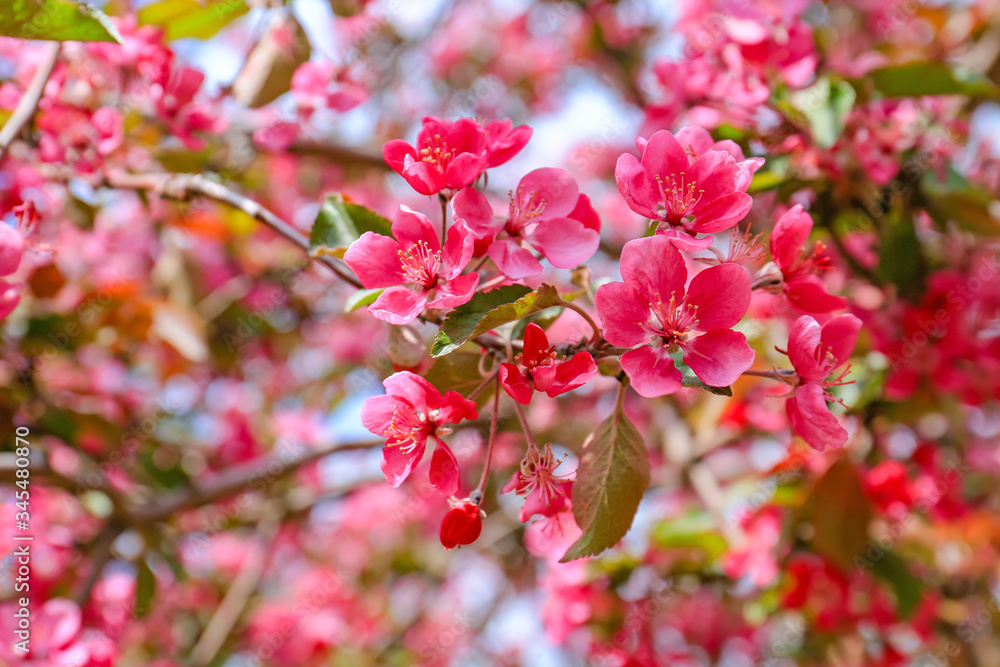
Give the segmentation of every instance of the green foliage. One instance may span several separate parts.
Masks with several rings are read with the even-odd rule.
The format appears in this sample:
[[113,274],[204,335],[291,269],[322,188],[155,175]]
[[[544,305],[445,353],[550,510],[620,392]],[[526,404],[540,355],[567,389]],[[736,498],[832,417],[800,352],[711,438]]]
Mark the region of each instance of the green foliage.
[[105,14],[93,6],[68,0],[10,0],[0,14],[0,36],[20,38],[59,41],[112,42],[122,43],[122,37]]
[[630,528],[640,501],[650,481],[650,469],[643,437],[627,417],[619,400],[615,410],[584,443],[572,496],[574,518],[584,533],[564,554],[561,562],[597,555],[620,541]]
[[342,256],[346,249],[364,233],[368,231],[391,237],[391,224],[389,220],[365,207],[354,203],[347,202],[340,192],[328,196],[320,209],[311,231],[309,240],[311,253],[324,252]]
[[138,20],[141,25],[151,24],[164,28],[166,39],[192,38],[207,39],[212,37],[234,20],[248,12],[249,8],[243,0],[162,0],[138,10]]
[[971,97],[985,97],[996,98],[1000,89],[985,77],[961,68],[953,67],[947,63],[927,61],[888,66],[874,70],[868,74],[876,91],[887,97],[916,97],[930,95],[963,95]]
[[837,141],[844,128],[844,119],[853,106],[856,95],[854,90],[848,83],[843,81],[832,83],[829,78],[822,78],[808,88],[790,94],[790,104],[806,121],[816,142],[820,147],[829,148]]
[[505,286],[492,290],[475,294],[469,302],[454,309],[443,322],[432,346],[432,356],[437,357],[451,353],[469,340],[507,323],[514,322],[534,313],[555,306],[561,301],[556,289],[550,285],[543,284],[536,290],[518,285]]
[[807,541],[812,549],[846,571],[855,568],[855,558],[865,555],[869,545],[868,528],[872,514],[872,507],[864,492],[861,480],[854,466],[847,457],[842,456],[816,481],[805,503],[800,510],[797,523],[807,523],[811,528],[811,536]]

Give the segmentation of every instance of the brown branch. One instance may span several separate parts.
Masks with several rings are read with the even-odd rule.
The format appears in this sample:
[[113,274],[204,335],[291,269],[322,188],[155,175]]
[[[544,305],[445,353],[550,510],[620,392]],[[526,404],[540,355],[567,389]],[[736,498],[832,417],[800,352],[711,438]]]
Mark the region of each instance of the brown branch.
[[58,60],[61,46],[61,42],[52,42],[43,57],[27,89],[9,118],[0,131],[0,162],[4,158],[12,141],[18,136],[23,128],[34,116],[46,85]]
[[132,174],[119,170],[109,170],[105,176],[104,183],[111,188],[147,191],[166,198],[183,201],[195,196],[201,196],[228,204],[267,226],[308,253],[311,258],[327,267],[341,279],[360,289],[362,284],[334,259],[325,255],[312,255],[309,240],[292,226],[258,203],[229,189],[224,185],[199,174],[174,174],[168,173]]
[[136,509],[129,517],[136,523],[145,523],[163,521],[178,512],[214,502],[239,492],[252,483],[261,480],[268,484],[306,465],[335,452],[372,448],[382,444],[380,440],[336,445],[332,444],[311,448],[301,454],[287,459],[280,453],[258,460],[225,469],[212,479],[204,482],[197,482],[190,487],[165,494],[158,500]]
[[295,142],[287,149],[289,153],[305,156],[319,156],[338,163],[348,165],[357,165],[384,170],[390,170],[381,155],[372,154],[358,149],[332,144],[326,144],[315,142]]

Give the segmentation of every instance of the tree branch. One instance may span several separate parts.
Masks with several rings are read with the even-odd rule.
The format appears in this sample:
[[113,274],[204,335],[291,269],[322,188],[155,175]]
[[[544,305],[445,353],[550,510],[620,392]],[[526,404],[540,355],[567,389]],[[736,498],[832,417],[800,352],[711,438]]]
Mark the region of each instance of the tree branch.
[[61,46],[61,42],[51,42],[48,47],[27,89],[9,118],[0,131],[0,162],[5,156],[11,143],[20,133],[23,128],[34,116],[46,85],[58,60]]
[[312,255],[309,240],[292,226],[258,203],[229,189],[224,185],[199,174],[132,174],[119,170],[110,170],[105,175],[104,183],[111,188],[149,191],[166,198],[183,201],[195,196],[201,196],[228,204],[267,226],[308,253],[311,258],[327,267],[342,280],[360,289],[362,284],[335,260],[327,255]]

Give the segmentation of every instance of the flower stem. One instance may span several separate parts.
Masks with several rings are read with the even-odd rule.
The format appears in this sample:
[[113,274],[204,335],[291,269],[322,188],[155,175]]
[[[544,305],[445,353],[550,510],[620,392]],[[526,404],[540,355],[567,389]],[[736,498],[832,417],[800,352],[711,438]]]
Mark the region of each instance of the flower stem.
[[486,387],[493,379],[498,377],[499,368],[491,373],[474,389],[465,397],[469,400],[474,400]]
[[572,310],[580,315],[584,318],[593,330],[593,335],[590,343],[595,347],[598,346],[602,338],[600,329],[594,320],[586,311],[586,310],[575,304],[564,300],[560,300],[561,305]]
[[777,380],[782,380],[791,377],[795,375],[795,371],[791,369],[780,369],[771,371],[757,370],[748,370],[743,372],[741,375],[767,378]]
[[489,435],[483,470],[479,482],[477,486],[470,495],[477,504],[481,503],[486,487],[491,466],[492,458],[496,436],[498,417],[498,407],[500,391],[499,380],[498,374],[495,374],[496,384],[494,396]]
[[442,248],[445,246],[447,238],[447,210],[448,198],[443,194],[439,192],[439,199],[441,206],[442,213],[441,234],[441,244]]
[[515,410],[521,424],[530,448],[538,449],[537,444],[529,426],[526,417],[520,404],[516,401],[514,401]]

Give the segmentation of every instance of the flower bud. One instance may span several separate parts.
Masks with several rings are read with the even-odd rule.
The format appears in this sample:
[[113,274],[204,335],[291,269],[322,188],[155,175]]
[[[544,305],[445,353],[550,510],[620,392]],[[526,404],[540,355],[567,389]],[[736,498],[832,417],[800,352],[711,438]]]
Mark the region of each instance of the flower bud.
[[440,540],[445,549],[449,549],[470,544],[481,535],[483,514],[477,505],[466,499],[455,504],[445,515],[440,528]]

